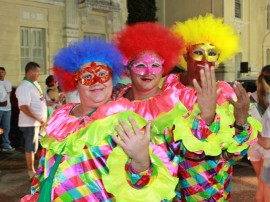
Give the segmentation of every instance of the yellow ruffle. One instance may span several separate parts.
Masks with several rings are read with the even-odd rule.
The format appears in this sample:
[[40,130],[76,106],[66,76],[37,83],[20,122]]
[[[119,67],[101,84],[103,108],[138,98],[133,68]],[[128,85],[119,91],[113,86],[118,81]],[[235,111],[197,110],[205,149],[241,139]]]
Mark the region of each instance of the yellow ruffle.
[[248,140],[243,143],[244,144],[239,145],[236,141],[232,141],[232,143],[228,146],[227,150],[229,153],[233,153],[240,152],[246,149],[251,145],[256,142],[258,134],[258,132],[262,131],[262,124],[257,120],[251,117],[247,117],[249,118],[247,119],[249,123],[252,127],[252,131]]
[[195,104],[193,110],[188,118],[186,119],[183,117],[175,117],[175,126],[174,135],[175,141],[181,140],[188,151],[193,152],[204,152],[205,155],[214,156],[221,154],[222,150],[226,150],[230,153],[237,153],[242,151],[245,149],[256,139],[258,131],[260,131],[260,123],[252,118],[248,116],[248,120],[252,127],[252,133],[247,140],[243,143],[239,145],[233,138],[235,134],[235,130],[232,126],[235,120],[233,113],[233,106],[227,102],[224,102],[221,106],[217,105],[216,108],[216,113],[220,118],[220,128],[217,133],[213,133],[206,138],[201,140],[196,137],[192,134],[191,128],[195,118],[200,111],[198,105],[199,104]]
[[157,175],[152,177],[149,183],[144,188],[140,189],[136,189],[130,186],[126,178],[125,167],[128,157],[124,152],[121,147],[116,147],[110,155],[107,161],[109,171],[108,175],[102,175],[102,178],[106,191],[114,195],[117,202],[143,202],[148,201],[155,202],[159,202],[164,199],[172,199],[175,195],[175,188],[178,182],[178,178],[171,176],[166,168],[158,157],[152,153],[150,148],[150,153],[151,161],[155,169],[157,169]]
[[[57,154],[66,154],[72,156],[80,156],[82,152],[85,145],[90,146],[99,146],[105,138],[113,134],[117,134],[116,130],[113,128],[117,125],[119,125],[119,119],[124,120],[127,124],[127,125],[131,126],[128,120],[129,117],[132,117],[140,128],[144,127],[147,123],[147,121],[139,115],[131,111],[125,111],[120,113],[112,115],[108,117],[90,122],[87,125],[87,126],[67,136],[64,140],[60,142],[53,138],[48,136],[44,136],[41,141],[41,145],[48,150],[50,150]],[[65,149],[62,151],[63,147]]]

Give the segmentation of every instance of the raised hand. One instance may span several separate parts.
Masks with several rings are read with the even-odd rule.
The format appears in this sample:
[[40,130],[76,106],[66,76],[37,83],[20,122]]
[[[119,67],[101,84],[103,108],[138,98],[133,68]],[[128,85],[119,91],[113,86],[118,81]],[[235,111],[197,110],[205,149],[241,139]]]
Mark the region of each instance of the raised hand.
[[193,84],[197,92],[197,94],[198,104],[201,111],[201,116],[203,120],[207,123],[211,124],[214,119],[216,111],[216,103],[218,96],[222,89],[223,88],[216,89],[216,81],[214,67],[209,68],[208,64],[206,64],[204,68],[200,70],[201,86],[199,84],[196,79],[193,79]]
[[149,148],[150,138],[150,133],[151,125],[149,122],[146,126],[145,130],[145,134],[143,135],[140,129],[137,125],[133,118],[129,117],[129,121],[132,127],[132,129],[122,120],[119,121],[123,129],[123,131],[119,126],[115,126],[115,129],[118,133],[122,140],[118,139],[115,135],[112,136],[113,140],[120,146],[131,159],[131,164],[132,168],[138,172],[140,172],[146,170],[150,165],[150,160],[148,148]]
[[239,82],[235,81],[233,85],[233,88],[237,97],[237,101],[235,101],[231,98],[229,97],[228,99],[230,103],[234,106],[234,114],[235,120],[237,125],[244,125],[242,124],[246,123],[248,114],[249,106],[250,99],[248,94],[241,84]]

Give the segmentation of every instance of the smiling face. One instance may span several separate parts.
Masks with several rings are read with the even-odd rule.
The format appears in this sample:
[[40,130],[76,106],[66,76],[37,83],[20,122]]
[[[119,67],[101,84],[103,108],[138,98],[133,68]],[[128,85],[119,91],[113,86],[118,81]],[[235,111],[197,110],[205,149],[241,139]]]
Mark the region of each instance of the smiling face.
[[85,65],[81,66],[80,71],[76,72],[75,79],[77,83],[77,88],[79,92],[81,101],[84,104],[86,104],[91,107],[97,107],[102,104],[106,103],[111,97],[113,86],[113,85],[110,68],[105,65],[106,64],[96,62],[96,63],[92,62],[84,64]]
[[134,88],[140,91],[147,91],[152,90],[159,87],[158,86],[159,82],[162,77],[163,71],[163,66],[164,60],[160,58],[157,54],[147,52],[137,57],[131,62],[130,67],[128,71],[129,72],[133,87]]
[[208,43],[202,43],[204,44],[199,44],[193,45],[188,48],[188,52],[186,56],[185,57],[187,64],[187,75],[188,83],[189,85],[193,85],[192,80],[195,79],[200,83],[200,70],[204,68],[207,64],[209,67],[214,66],[214,68],[219,57],[219,53],[215,46],[212,45]]

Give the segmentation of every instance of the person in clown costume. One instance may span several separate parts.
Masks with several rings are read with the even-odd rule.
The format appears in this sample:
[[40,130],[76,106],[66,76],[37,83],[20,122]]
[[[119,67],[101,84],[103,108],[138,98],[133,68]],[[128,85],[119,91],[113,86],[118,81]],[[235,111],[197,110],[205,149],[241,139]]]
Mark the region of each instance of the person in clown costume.
[[[178,36],[182,36],[185,42],[186,50],[185,54],[181,55],[185,59],[180,62],[182,67],[186,67],[186,72],[176,75],[172,75],[166,78],[163,88],[172,88],[179,89],[183,92],[181,100],[186,107],[188,111],[194,111],[197,107],[202,110],[201,105],[208,105],[209,114],[219,119],[219,125],[214,126],[211,122],[205,121],[209,128],[218,128],[218,133],[214,134],[201,135],[195,137],[184,132],[180,125],[176,127],[174,133],[175,141],[181,142],[180,151],[180,160],[178,172],[179,183],[176,189],[177,195],[173,201],[230,201],[230,190],[233,165],[245,155],[250,145],[256,141],[257,133],[261,128],[261,124],[253,118],[248,117],[249,103],[249,96],[240,83],[234,82],[232,88],[227,82],[213,80],[205,84],[204,80],[200,76],[205,72],[214,75],[214,71],[218,64],[232,58],[239,50],[239,39],[234,29],[230,25],[223,23],[223,19],[214,17],[211,13],[204,16],[195,17],[183,22],[176,22],[171,31]],[[204,91],[196,91],[197,86],[209,85],[216,84],[218,93],[212,92],[216,95],[216,99],[201,101],[198,95]],[[218,145],[220,149],[209,146],[213,144]],[[181,83],[176,83],[180,80]]]
[[[180,83],[178,75],[170,75],[162,79],[162,76],[167,75],[177,62],[174,54],[183,55],[182,49],[171,48],[177,44],[176,39],[182,42],[182,37],[178,35],[172,36],[167,33],[167,29],[157,23],[138,23],[126,27],[117,34],[114,40],[127,61],[127,72],[131,78],[132,84],[123,89],[115,98],[120,99],[126,98],[132,102],[133,111],[139,114],[148,120],[152,120],[151,141],[162,149],[168,159],[167,166],[171,175],[178,176],[182,183],[177,185],[175,201],[191,201],[218,200],[222,201],[227,198],[226,192],[228,187],[226,170],[231,168],[227,162],[228,158],[234,160],[239,157],[234,155],[246,149],[256,138],[257,131],[259,128],[258,123],[253,127],[241,131],[237,130],[232,126],[235,119],[232,110],[233,106],[228,103],[224,106],[216,108],[216,103],[221,103],[229,100],[235,105],[235,113],[239,113],[247,108],[248,111],[248,99],[240,84],[236,83],[234,89],[230,88],[225,91],[216,85],[214,70],[208,66],[200,71],[196,72],[194,89]],[[232,99],[237,97],[239,99],[233,103]],[[123,138],[125,137],[125,132],[131,132],[124,129]],[[167,37],[172,37],[173,44]],[[126,146],[119,142],[115,141],[121,146]],[[250,118],[248,122],[254,122]],[[187,173],[183,173],[184,168]],[[190,183],[195,186],[189,186]],[[213,173],[209,172],[213,169]],[[188,167],[185,166],[187,162]]]
[[[122,63],[123,59],[121,54],[114,44],[101,40],[88,38],[72,43],[67,47],[61,49],[54,57],[54,76],[64,92],[79,90],[81,103],[74,103],[63,105],[54,112],[46,125],[46,135],[42,138],[41,143],[44,148],[40,163],[33,180],[30,194],[23,197],[20,201],[78,201],[104,202],[115,201],[159,201],[173,198],[175,194],[174,189],[179,179],[170,175],[164,164],[165,160],[158,157],[158,147],[154,145],[149,146],[150,134],[150,124],[141,116],[131,111],[131,104],[124,100],[112,101],[111,97],[113,86],[123,73]],[[129,146],[123,150],[115,144],[112,138],[113,134],[121,133],[120,126],[113,127],[120,124],[124,128],[134,128],[134,134],[130,134],[120,142]],[[113,138],[119,142],[115,135]],[[128,122],[132,124],[124,124]]]

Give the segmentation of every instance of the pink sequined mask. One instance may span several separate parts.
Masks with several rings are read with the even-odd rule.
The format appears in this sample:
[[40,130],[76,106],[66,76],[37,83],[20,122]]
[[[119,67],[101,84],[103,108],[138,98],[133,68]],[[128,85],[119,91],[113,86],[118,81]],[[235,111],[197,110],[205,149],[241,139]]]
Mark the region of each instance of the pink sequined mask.
[[140,75],[157,74],[161,72],[163,68],[163,66],[164,60],[157,56],[157,55],[149,53],[146,53],[136,58],[131,65],[130,69],[136,74]]

